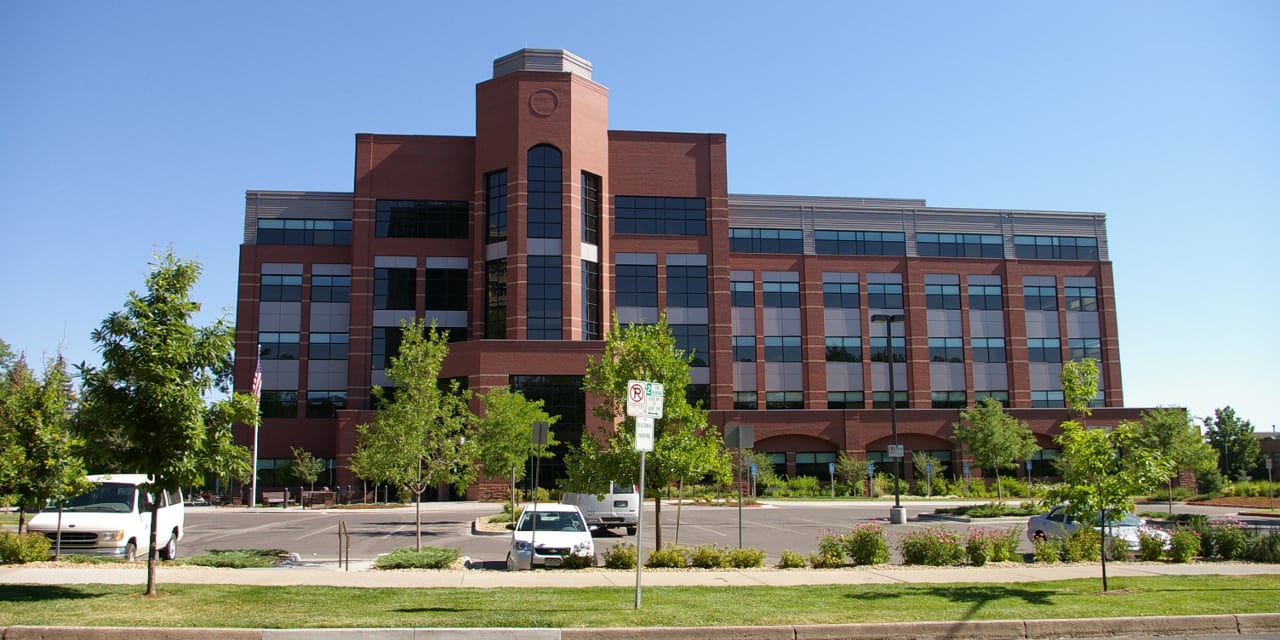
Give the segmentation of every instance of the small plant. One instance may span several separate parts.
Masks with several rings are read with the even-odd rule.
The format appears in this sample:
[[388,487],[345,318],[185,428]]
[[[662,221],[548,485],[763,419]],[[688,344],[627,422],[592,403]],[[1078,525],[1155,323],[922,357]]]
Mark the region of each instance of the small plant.
[[1107,559],[1115,561],[1124,561],[1128,559],[1130,551],[1128,541],[1119,537],[1112,537],[1105,540],[1106,546]]
[[51,541],[44,534],[34,533],[19,534],[11,531],[3,530],[0,534],[0,564],[22,564],[47,560],[50,558]]
[[60,557],[61,562],[69,564],[86,564],[90,565],[109,564],[123,564],[127,561],[122,557],[116,556],[106,556],[83,554],[65,554]]
[[660,549],[654,550],[649,556],[645,566],[652,568],[686,568],[689,564],[689,549],[682,545],[673,545],[669,544]]
[[1212,550],[1214,555],[1225,560],[1234,560],[1243,558],[1250,542],[1250,534],[1245,523],[1237,519],[1227,516],[1213,519],[1207,525],[1212,534]]
[[889,558],[889,553],[882,526],[874,523],[863,523],[855,526],[852,531],[842,537],[842,543],[843,553],[849,557],[854,565],[873,565],[888,562]]
[[268,568],[276,566],[278,559],[281,555],[287,555],[287,551],[279,549],[247,549],[243,550],[211,550],[204,554],[178,559],[176,563],[188,565],[227,568]]
[[698,545],[689,555],[689,560],[692,566],[697,568],[710,569],[724,568],[729,565],[725,550],[715,545]]
[[1016,526],[1009,529],[993,531],[988,533],[988,538],[991,543],[991,562],[1007,562],[1015,559],[1022,535],[1022,527]]
[[968,534],[965,541],[965,550],[969,563],[975,566],[981,566],[985,565],[992,554],[992,546],[990,538],[986,531],[979,529],[977,530],[971,530]]
[[725,553],[728,566],[739,569],[756,568],[763,566],[765,555],[764,550],[752,548],[743,548],[739,549],[732,549]]
[[593,555],[587,556],[572,554],[563,557],[561,567],[568,569],[582,569],[595,566],[595,558]]
[[1195,529],[1180,527],[1172,533],[1168,555],[1173,562],[1184,563],[1190,562],[1201,553],[1201,536]]
[[461,553],[459,549],[427,546],[418,551],[410,548],[397,549],[389,554],[378,557],[374,564],[374,569],[384,570],[405,569],[445,569],[454,564],[459,558]]
[[1138,531],[1138,542],[1139,546],[1137,554],[1137,558],[1142,561],[1157,561],[1161,559],[1164,554],[1165,538],[1143,528]]
[[820,550],[809,555],[809,563],[812,568],[819,569],[824,569],[839,568],[843,566],[843,557],[824,552]]
[[1034,542],[1034,560],[1038,563],[1056,563],[1062,561],[1064,554],[1064,541],[1059,540],[1037,539]]
[[781,569],[801,569],[806,567],[806,558],[801,554],[788,549],[783,551],[777,567]]
[[1245,552],[1244,557],[1253,562],[1268,563],[1280,563],[1280,534],[1271,533],[1265,536],[1256,536],[1252,538]]
[[961,563],[965,556],[965,549],[961,535],[957,532],[950,531],[940,528],[934,528],[929,530],[909,532],[902,540],[900,549],[905,564],[918,564],[932,566],[947,566]]
[[1095,530],[1089,527],[1079,527],[1064,542],[1062,553],[1062,560],[1066,562],[1079,562],[1099,559],[1101,547],[1101,535]]
[[634,544],[624,542],[615,545],[604,553],[604,564],[606,568],[627,570],[636,568],[638,555]]

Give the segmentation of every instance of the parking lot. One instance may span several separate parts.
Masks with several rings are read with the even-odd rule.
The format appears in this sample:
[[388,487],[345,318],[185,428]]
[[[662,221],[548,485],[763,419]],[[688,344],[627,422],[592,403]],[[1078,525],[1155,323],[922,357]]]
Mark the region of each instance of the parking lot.
[[[413,506],[370,509],[248,509],[236,507],[188,507],[186,533],[178,553],[183,557],[217,549],[278,549],[297,554],[306,562],[337,562],[339,550],[339,526],[346,525],[351,562],[366,562],[395,549],[414,546],[415,528]],[[675,505],[662,505],[663,542],[688,545],[713,544],[730,547],[743,546],[765,549],[768,563],[774,563],[786,548],[806,555],[816,549],[818,537],[828,531],[843,533],[858,523],[876,521],[884,522],[893,548],[893,539],[912,529],[939,527],[963,532],[975,527],[1006,528],[1025,525],[1026,518],[1008,518],[970,523],[921,519],[921,514],[931,514],[938,506],[955,506],[956,502],[903,502],[909,512],[907,525],[887,525],[890,502],[770,502],[741,509],[742,526],[739,534],[739,509],[732,507],[686,506],[680,509],[679,530]],[[501,568],[509,543],[508,535],[473,535],[472,524],[478,517],[500,513],[501,505],[490,503],[450,502],[422,504],[423,545],[459,548],[480,567]],[[636,541],[622,530],[596,532],[597,554],[622,541]],[[651,501],[646,504],[642,542],[644,549],[654,548],[654,508]],[[1175,505],[1175,511],[1203,513],[1212,517],[1233,513],[1238,509]],[[1163,510],[1163,505],[1149,505],[1139,510]],[[1022,550],[1029,553],[1031,545],[1023,539]]]

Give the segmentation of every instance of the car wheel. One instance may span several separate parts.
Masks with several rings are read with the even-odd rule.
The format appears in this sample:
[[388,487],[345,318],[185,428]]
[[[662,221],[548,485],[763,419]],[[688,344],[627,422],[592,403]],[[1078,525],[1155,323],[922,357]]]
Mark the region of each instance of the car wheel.
[[1033,535],[1033,541],[1047,541],[1047,536],[1043,531],[1037,530]]
[[168,543],[160,550],[160,556],[162,560],[169,561],[175,560],[178,552],[177,547],[177,535],[175,533],[170,536]]
[[626,529],[627,535],[633,536],[636,535],[637,531],[637,527],[635,526],[627,526]]
[[507,557],[506,564],[508,571],[518,571],[519,569],[516,559],[513,554],[509,553]]
[[137,547],[136,542],[130,540],[125,547],[123,556],[126,562],[134,562],[137,558]]

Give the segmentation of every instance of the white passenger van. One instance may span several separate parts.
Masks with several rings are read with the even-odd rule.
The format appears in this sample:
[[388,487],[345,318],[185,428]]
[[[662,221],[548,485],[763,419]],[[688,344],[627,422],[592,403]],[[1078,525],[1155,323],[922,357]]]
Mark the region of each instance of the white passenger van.
[[564,493],[560,502],[577,506],[585,517],[589,526],[596,529],[625,528],[628,535],[635,535],[639,519],[639,494],[637,485],[624,485],[610,483],[608,492],[603,494],[581,493]]
[[[139,488],[151,478],[141,474],[107,474],[86,476],[94,485],[92,489],[67,501],[62,508],[60,530],[58,509],[48,507],[29,521],[28,532],[44,534],[51,542],[51,551],[57,549],[61,535],[60,551],[64,554],[114,555],[132,561],[149,552],[151,516],[150,509],[156,495]],[[161,559],[171,560],[177,557],[177,545],[185,529],[183,498],[178,490],[159,494],[160,506],[157,515],[157,540]]]

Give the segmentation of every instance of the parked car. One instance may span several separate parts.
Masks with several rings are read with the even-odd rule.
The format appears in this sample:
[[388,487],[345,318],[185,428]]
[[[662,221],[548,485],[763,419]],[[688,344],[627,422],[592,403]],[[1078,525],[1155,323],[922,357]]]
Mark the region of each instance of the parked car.
[[[1069,514],[1069,505],[1064,504],[1055,506],[1047,513],[1031,517],[1027,522],[1026,535],[1030,541],[1060,539],[1068,537],[1084,522],[1079,514]],[[1098,517],[1092,518],[1095,530],[1103,531],[1105,538],[1119,538],[1125,540],[1130,550],[1135,551],[1139,548],[1138,533],[1142,530],[1163,539],[1165,548],[1169,545],[1170,535],[1165,531],[1159,529],[1146,527],[1146,521],[1131,513],[1126,512],[1109,515],[1109,523],[1104,527]]]
[[535,505],[526,505],[514,528],[510,549],[506,561],[508,570],[527,570],[536,566],[553,567],[562,565],[565,558],[571,555],[594,558],[595,552],[591,532],[581,511],[574,505],[555,503],[539,503]]
[[[92,489],[67,501],[61,510],[47,508],[32,518],[27,528],[30,532],[43,534],[51,540],[51,550],[59,550],[63,553],[119,556],[129,561],[135,560],[141,552],[150,553],[151,506],[157,497],[141,487],[150,481],[150,477],[142,474],[107,474],[86,476],[94,485]],[[177,546],[185,531],[185,513],[181,491],[161,492],[158,514],[157,541],[163,544],[158,553],[164,561],[177,558]]]
[[598,529],[625,528],[628,535],[635,535],[639,520],[640,499],[637,485],[622,485],[611,483],[606,494],[565,492],[562,496],[562,503],[576,505],[581,511],[590,527]]

